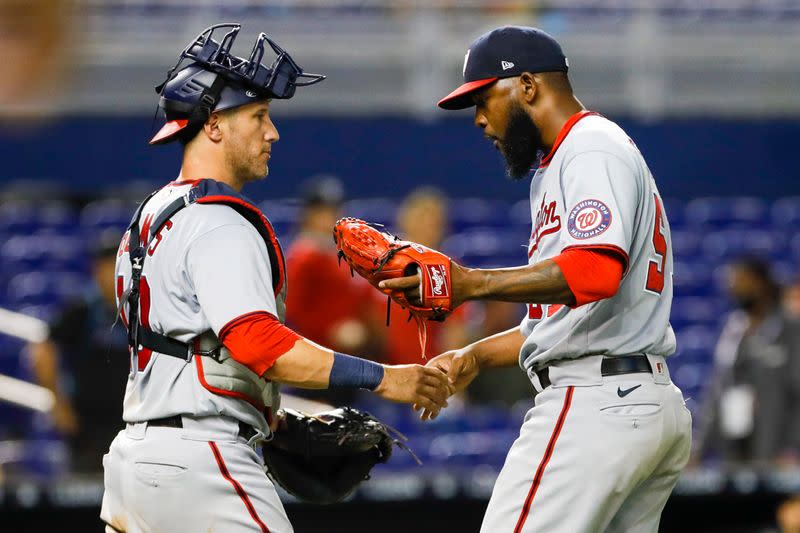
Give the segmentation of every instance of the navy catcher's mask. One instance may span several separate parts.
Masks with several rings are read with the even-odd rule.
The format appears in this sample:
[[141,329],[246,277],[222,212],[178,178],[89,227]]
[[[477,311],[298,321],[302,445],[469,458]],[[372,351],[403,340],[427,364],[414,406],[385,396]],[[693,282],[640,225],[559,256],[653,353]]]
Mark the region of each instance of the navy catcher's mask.
[[[296,87],[312,85],[323,80],[326,76],[305,73],[281,47],[264,33],[259,35],[247,59],[233,55],[230,51],[242,25],[231,23],[224,23],[212,26],[203,31],[182,51],[176,63],[168,72],[166,81],[155,88],[160,97],[159,107],[164,113],[167,121],[151,140],[151,145],[168,143],[180,139],[186,142],[195,136],[213,111],[229,109],[267,98],[288,99],[294,95]],[[276,56],[270,67],[262,63],[267,43]],[[216,31],[226,32],[219,42],[211,38]],[[184,60],[191,60],[190,64],[179,69]]]

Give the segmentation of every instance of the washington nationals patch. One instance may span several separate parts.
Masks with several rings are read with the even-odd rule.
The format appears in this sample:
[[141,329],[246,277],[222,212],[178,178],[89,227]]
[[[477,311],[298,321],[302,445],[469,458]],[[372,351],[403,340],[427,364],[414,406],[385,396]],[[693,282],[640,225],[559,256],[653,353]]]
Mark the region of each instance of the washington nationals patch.
[[604,203],[598,200],[591,199],[582,201],[575,206],[570,213],[568,219],[568,231],[575,239],[588,239],[596,236],[607,230],[611,223],[612,217],[610,210]]

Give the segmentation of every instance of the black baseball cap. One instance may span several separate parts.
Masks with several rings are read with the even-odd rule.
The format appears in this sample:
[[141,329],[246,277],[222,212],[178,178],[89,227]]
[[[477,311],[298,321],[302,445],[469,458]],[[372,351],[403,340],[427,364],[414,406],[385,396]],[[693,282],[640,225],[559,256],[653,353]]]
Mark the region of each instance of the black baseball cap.
[[502,78],[514,77],[526,72],[568,72],[568,61],[557,41],[551,36],[543,31],[533,27],[511,26],[503,26],[480,36],[471,44],[465,56],[463,71],[464,83],[437,103],[440,108],[448,110],[464,109],[473,105],[470,94]]
[[302,204],[306,207],[311,207],[327,205],[338,207],[343,203],[345,196],[344,187],[341,180],[333,174],[318,174],[311,177],[303,184],[302,191]]

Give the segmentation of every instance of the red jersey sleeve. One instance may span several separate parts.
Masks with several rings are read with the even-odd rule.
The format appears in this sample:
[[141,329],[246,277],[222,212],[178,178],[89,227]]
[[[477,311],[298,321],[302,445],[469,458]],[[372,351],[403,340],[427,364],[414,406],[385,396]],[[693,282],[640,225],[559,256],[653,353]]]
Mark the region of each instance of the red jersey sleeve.
[[272,367],[277,359],[292,348],[301,337],[295,332],[278,321],[275,316],[265,311],[259,311],[243,315],[226,324],[220,331],[219,339],[230,352],[233,359],[245,366],[261,377],[268,369]]
[[552,259],[560,268],[568,285],[574,296],[576,301],[573,307],[578,307],[596,301],[614,296],[618,290],[626,263],[626,257],[612,249],[601,247],[568,248]]

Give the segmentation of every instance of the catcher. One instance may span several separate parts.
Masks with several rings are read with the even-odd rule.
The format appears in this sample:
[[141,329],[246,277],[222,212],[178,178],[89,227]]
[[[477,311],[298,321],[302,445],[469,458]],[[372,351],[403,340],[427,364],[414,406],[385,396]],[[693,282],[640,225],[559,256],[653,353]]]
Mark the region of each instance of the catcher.
[[[316,389],[363,388],[392,401],[420,404],[435,412],[443,407],[451,391],[443,371],[418,365],[386,366],[331,351],[302,338],[283,324],[287,286],[282,250],[266,216],[240,192],[243,186],[266,176],[273,145],[279,138],[269,114],[272,99],[290,99],[299,87],[319,82],[325,77],[305,73],[286,52],[262,32],[247,59],[229,53],[241,27],[222,23],[207,29],[188,45],[158,90],[167,121],[150,144],[182,143],[183,163],[178,179],[151,194],[138,208],[117,252],[116,283],[120,317],[127,328],[131,357],[123,413],[126,428],[119,432],[103,459],[105,491],[100,515],[108,532],[226,531],[292,532],[292,527],[256,448],[259,443],[270,440],[265,452],[270,474],[297,496],[319,502],[337,501],[353,490],[376,462],[388,460],[393,440],[385,428],[369,415],[346,409],[315,416],[279,411],[278,383]],[[276,58],[270,63],[264,62],[272,50]]]

